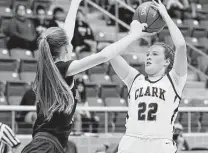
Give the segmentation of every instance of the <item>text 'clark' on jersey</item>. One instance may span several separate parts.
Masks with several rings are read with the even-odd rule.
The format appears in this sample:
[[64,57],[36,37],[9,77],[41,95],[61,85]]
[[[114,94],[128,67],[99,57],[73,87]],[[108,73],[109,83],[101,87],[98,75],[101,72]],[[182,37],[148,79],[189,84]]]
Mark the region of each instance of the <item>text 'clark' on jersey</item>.
[[163,138],[172,139],[174,121],[175,121],[178,111],[178,107],[181,99],[182,91],[184,87],[186,80],[186,76],[182,77],[178,76],[175,72],[171,71],[160,79],[156,81],[151,81],[147,78],[142,75],[143,74],[138,74],[135,78],[129,90],[129,105],[128,116],[126,124],[126,134],[134,136],[139,136],[147,138],[147,137],[154,138]]

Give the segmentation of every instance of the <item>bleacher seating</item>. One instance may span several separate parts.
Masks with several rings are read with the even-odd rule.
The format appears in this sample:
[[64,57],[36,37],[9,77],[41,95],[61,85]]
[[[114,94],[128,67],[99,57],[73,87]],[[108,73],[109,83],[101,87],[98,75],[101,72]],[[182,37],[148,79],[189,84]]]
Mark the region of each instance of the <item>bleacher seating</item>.
[[111,76],[115,74],[116,74],[112,66],[111,65],[110,63],[107,71],[107,74]]
[[0,75],[1,81],[8,81],[19,80],[19,76],[17,72],[18,65],[18,61],[15,59],[0,59]]
[[31,82],[34,81],[36,75],[37,65],[37,61],[35,60],[21,60],[20,62],[19,69],[20,79],[27,82]]
[[119,85],[123,85],[124,84],[122,80],[118,77],[119,76],[115,74],[111,76],[111,78],[112,82],[113,82]]
[[139,63],[138,58],[136,55],[127,54],[123,54],[122,57],[131,65],[138,64]]
[[24,122],[18,122],[18,129],[17,134],[31,134],[33,131],[32,124],[27,124]]
[[125,100],[120,98],[121,97],[106,97],[105,100],[106,106],[111,107],[126,107],[127,105]]
[[91,107],[95,106],[96,107],[104,107],[105,106],[103,100],[97,97],[87,97],[87,101],[89,106]]
[[10,52],[12,58],[23,59],[33,59],[33,55],[31,51],[23,49],[15,48],[16,49],[11,49]]
[[126,122],[126,119],[127,113],[121,112],[117,112],[116,115],[115,130],[115,132],[122,133],[126,132],[125,131],[125,126],[124,126]]
[[123,85],[122,89],[121,87],[121,91],[120,96],[126,100],[128,103],[128,90],[126,85]]
[[186,42],[187,42],[196,47],[199,47],[200,45],[198,39],[199,38],[191,37],[185,37]]
[[2,6],[6,7],[11,5],[12,1],[10,0],[1,0],[0,2],[0,6]]
[[91,52],[82,52],[77,55],[78,59],[81,59],[92,54]]
[[184,96],[183,98],[180,102],[179,107],[192,107],[193,106],[191,102],[191,100],[187,99],[186,100]]
[[2,58],[6,58],[6,59],[10,58],[9,51],[5,48],[0,48],[0,57]]
[[11,126],[12,122],[12,115],[11,111],[1,111],[0,114],[0,120],[1,122],[10,126]]
[[111,80],[109,76],[105,74],[92,74],[90,75],[89,76],[89,80],[94,83],[96,83],[100,86],[102,84],[111,84]]
[[118,86],[115,84],[102,84],[100,88],[100,97],[104,99],[108,97],[120,97],[120,93],[119,95],[120,91],[119,93],[120,89],[119,86]]
[[200,22],[200,26],[205,29],[207,30],[205,33],[206,34],[205,38],[207,36],[208,29],[208,20],[201,20]]
[[208,38],[204,37],[200,38],[199,39],[199,45],[203,47],[203,51],[207,54],[208,54],[208,45],[207,41],[208,43]]
[[87,74],[90,75],[95,73],[100,74],[105,74],[107,71],[107,65],[105,64],[100,64],[100,65],[93,67],[88,70],[87,69]]
[[126,101],[120,97],[120,93],[119,95],[121,89],[120,88],[120,87],[114,84],[110,84],[112,85],[101,85],[100,93],[100,97],[105,100],[106,107],[107,106],[126,106]]
[[185,85],[185,88],[205,88],[205,83],[201,81],[187,81]]
[[[200,127],[199,123],[200,125],[199,120],[199,113],[191,113],[190,116],[191,114],[190,118],[191,116],[191,132],[198,132],[200,131]],[[188,113],[181,113],[181,122],[179,122],[183,125],[185,133],[186,132],[188,132]]]
[[86,91],[86,96],[89,97],[98,97],[99,93],[99,86],[95,83],[87,83],[86,85],[85,83]]
[[208,113],[203,113],[202,117],[201,126],[201,132],[207,132],[208,130]]
[[19,82],[7,82],[6,87],[6,92],[7,100],[9,105],[19,105],[21,101],[22,97],[27,90],[29,89],[29,85],[28,84],[24,82],[21,82],[17,81]]
[[5,43],[5,39],[4,38],[0,38],[0,48],[5,48],[6,47]]

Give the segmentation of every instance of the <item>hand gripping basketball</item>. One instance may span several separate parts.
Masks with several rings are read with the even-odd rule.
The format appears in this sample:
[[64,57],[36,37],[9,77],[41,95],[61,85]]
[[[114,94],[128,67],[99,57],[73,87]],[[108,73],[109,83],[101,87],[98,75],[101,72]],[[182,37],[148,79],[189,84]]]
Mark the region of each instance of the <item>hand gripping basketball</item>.
[[156,34],[156,32],[150,33],[144,32],[144,31],[148,25],[145,23],[140,23],[139,21],[135,20],[133,20],[130,25],[130,33],[131,35],[135,35],[136,37],[141,38],[152,36]]
[[165,7],[161,1],[162,0],[158,0],[158,2],[157,2],[154,0],[152,0],[153,4],[153,5],[150,6],[152,7],[157,10],[158,10],[163,19],[164,19],[165,15],[168,15],[166,7]]
[[[155,2],[146,2],[139,5],[139,6],[136,10],[133,17],[133,20],[137,20],[141,23],[147,23],[148,25],[144,31],[150,33],[154,32],[158,32],[162,30],[164,27],[166,23],[165,22],[160,14],[160,13],[156,7]],[[158,2],[157,4],[159,5]]]
[[133,20],[130,25],[130,33],[132,34],[136,34],[140,33],[144,30],[146,30],[144,29],[148,26],[147,25],[146,23],[140,23],[139,21],[135,20]]

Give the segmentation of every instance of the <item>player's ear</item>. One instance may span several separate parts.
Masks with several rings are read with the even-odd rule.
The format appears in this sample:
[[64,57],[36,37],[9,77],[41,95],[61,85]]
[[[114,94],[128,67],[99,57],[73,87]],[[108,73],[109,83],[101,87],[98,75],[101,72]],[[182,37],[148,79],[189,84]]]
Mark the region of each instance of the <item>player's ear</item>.
[[168,58],[169,59],[165,59],[165,66],[168,66],[170,63],[170,59]]

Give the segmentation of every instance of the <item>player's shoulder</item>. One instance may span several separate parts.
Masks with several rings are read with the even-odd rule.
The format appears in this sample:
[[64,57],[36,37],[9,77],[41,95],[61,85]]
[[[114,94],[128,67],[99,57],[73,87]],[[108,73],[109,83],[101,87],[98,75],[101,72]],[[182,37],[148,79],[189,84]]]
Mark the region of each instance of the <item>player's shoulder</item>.
[[137,76],[136,74],[134,78],[135,82],[137,80],[139,81],[142,80],[140,81],[145,80],[145,75],[144,75],[141,73],[137,73]]
[[186,83],[187,77],[187,72],[185,75],[181,76],[177,74],[174,70],[173,68],[167,75],[169,79],[170,80],[171,80],[177,84],[180,85],[180,84],[184,84],[185,81]]

